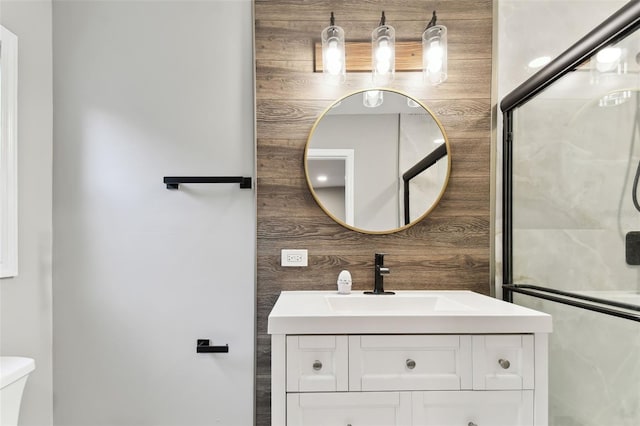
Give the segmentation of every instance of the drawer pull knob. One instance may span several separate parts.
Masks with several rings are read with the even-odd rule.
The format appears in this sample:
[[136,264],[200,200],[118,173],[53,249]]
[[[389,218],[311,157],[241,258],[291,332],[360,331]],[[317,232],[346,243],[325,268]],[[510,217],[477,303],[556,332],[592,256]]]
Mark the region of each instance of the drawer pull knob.
[[473,422],[469,422],[467,426],[478,426],[477,424]]
[[498,364],[504,369],[509,369],[510,365],[510,364],[509,360],[503,359],[499,359]]
[[411,370],[415,368],[416,367],[416,363],[415,361],[411,359],[407,359],[406,362],[406,367]]
[[313,370],[317,371],[321,370],[323,365],[321,364],[323,363],[318,360],[316,360],[315,362],[314,360],[313,366],[312,364]]

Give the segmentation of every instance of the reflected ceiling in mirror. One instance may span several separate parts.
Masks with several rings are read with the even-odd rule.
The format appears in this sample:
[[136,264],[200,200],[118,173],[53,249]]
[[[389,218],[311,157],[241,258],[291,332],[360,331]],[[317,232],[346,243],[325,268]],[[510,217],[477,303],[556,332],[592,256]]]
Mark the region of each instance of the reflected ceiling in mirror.
[[321,208],[334,220],[347,228],[364,233],[384,234],[400,231],[422,220],[437,204],[444,193],[449,177],[451,164],[448,140],[440,122],[422,103],[401,92],[387,89],[356,92],[334,102],[315,122],[307,142],[304,161],[307,181],[311,192]]

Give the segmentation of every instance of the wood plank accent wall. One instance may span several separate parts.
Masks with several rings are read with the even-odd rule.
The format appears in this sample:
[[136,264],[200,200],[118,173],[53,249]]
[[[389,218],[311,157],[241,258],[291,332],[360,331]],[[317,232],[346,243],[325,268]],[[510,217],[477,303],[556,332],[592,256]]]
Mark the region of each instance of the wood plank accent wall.
[[[267,317],[281,290],[335,290],[338,273],[344,268],[352,271],[354,291],[372,288],[374,252],[387,252],[385,260],[392,273],[384,280],[388,289],[467,289],[488,294],[490,277],[490,169],[492,0],[381,1],[377,0],[254,0],[257,131],[257,349],[256,408],[257,426],[270,425],[270,337],[267,333]],[[439,204],[428,217],[408,230],[388,235],[368,235],[345,229],[326,216],[311,196],[304,176],[303,155],[308,135],[316,119],[334,99],[371,86],[369,73],[350,73],[342,87],[331,87],[323,83],[322,73],[314,73],[313,50],[323,28],[328,25],[330,12],[335,12],[336,23],[345,29],[347,40],[368,40],[384,9],[389,24],[395,27],[397,40],[419,39],[435,8],[440,22],[448,27],[449,39],[449,78],[444,84],[434,87],[423,85],[420,73],[399,72],[390,87],[408,93],[424,102],[441,120],[451,143],[452,170],[448,187]],[[309,266],[305,268],[281,268],[279,251],[284,248],[307,248],[309,253]]]

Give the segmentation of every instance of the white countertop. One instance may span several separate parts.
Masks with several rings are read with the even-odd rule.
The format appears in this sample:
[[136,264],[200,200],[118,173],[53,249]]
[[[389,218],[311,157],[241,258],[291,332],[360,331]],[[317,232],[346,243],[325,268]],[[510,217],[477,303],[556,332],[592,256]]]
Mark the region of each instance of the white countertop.
[[457,334],[484,333],[527,333],[542,332],[547,333],[552,331],[552,320],[550,315],[470,291],[396,291],[396,295],[364,295],[362,291],[344,295],[328,291],[282,291],[269,316],[268,334],[412,334],[453,333]]

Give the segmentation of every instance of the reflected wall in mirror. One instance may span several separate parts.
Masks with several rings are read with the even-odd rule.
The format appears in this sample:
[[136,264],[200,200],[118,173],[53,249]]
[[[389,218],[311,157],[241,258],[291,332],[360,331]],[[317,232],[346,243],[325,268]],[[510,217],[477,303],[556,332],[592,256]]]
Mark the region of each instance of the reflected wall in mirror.
[[336,101],[318,118],[308,139],[305,151],[305,173],[311,192],[321,208],[334,220],[347,228],[365,233],[385,234],[405,229],[423,219],[437,204],[444,193],[449,177],[451,164],[448,140],[440,122],[423,104],[403,93],[388,89],[378,89],[357,92]]

